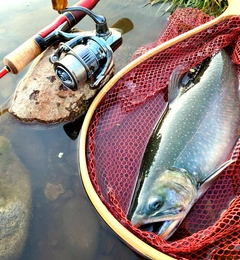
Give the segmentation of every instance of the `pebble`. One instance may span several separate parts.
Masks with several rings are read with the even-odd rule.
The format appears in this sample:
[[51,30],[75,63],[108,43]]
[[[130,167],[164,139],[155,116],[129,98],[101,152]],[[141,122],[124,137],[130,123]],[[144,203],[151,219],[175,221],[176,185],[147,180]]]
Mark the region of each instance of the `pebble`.
[[46,198],[52,201],[57,199],[59,196],[65,192],[65,190],[62,185],[63,184],[57,184],[47,183],[46,188],[45,186],[45,191],[44,191]]

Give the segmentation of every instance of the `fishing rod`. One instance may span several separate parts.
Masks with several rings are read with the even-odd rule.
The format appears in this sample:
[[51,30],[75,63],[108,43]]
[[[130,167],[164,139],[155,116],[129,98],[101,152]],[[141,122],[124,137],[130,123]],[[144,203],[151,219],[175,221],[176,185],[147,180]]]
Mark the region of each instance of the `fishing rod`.
[[[70,10],[63,13],[59,16],[49,25],[44,28],[32,37],[25,42],[20,46],[5,57],[4,57],[3,61],[5,66],[0,72],[0,78],[1,78],[10,72],[14,74],[17,74],[48,47],[55,42],[58,38],[57,36],[59,31],[67,32],[81,20],[86,14],[85,12],[81,12],[74,10]],[[83,7],[89,9],[93,9],[95,5],[100,1],[98,0],[82,0],[78,2],[72,7]]]

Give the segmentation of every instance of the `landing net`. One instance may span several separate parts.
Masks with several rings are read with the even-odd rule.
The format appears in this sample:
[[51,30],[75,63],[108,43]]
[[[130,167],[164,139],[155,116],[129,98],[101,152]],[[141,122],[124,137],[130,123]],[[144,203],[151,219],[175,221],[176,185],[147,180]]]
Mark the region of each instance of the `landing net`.
[[[169,48],[150,58],[126,74],[114,85],[101,101],[94,113],[88,129],[86,151],[88,172],[94,188],[99,197],[114,217],[126,228],[132,233],[151,246],[166,254],[179,259],[240,259],[240,145],[239,141],[231,157],[237,160],[227,168],[208,191],[194,206],[182,224],[169,241],[164,241],[153,233],[149,232],[143,232],[133,226],[126,218],[126,214],[137,177],[145,148],[154,126],[162,112],[167,100],[167,88],[170,76],[175,67],[181,64],[188,65],[188,70],[220,50],[226,47],[240,73],[240,49],[237,44],[240,33],[240,17],[234,17],[229,20],[221,23]],[[152,48],[213,18],[196,9],[188,8],[176,10],[170,18],[168,27],[156,42],[138,49],[132,59],[135,59]]]

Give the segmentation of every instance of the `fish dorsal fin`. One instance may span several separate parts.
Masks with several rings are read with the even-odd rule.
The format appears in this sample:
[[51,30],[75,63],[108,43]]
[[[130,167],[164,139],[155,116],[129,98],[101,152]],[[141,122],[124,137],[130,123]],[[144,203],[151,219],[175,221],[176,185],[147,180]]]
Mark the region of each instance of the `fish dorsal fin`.
[[181,78],[182,78],[185,71],[186,71],[186,67],[183,65],[178,65],[172,72],[170,76],[169,84],[168,89],[168,102],[170,106],[171,106],[176,99],[181,96],[181,89],[180,91],[181,83]]
[[203,180],[202,181],[198,183],[199,188],[198,191],[198,198],[205,193],[206,190],[211,186],[213,181],[218,177],[221,172],[231,164],[237,160],[233,160],[231,159],[225,162],[215,171],[208,177]]

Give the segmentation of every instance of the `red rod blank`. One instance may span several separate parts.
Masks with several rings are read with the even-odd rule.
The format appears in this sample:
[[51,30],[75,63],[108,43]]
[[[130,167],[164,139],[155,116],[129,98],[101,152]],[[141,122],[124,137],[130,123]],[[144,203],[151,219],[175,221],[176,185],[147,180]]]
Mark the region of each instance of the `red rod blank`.
[[0,78],[1,78],[6,75],[9,71],[7,68],[8,67],[4,67],[0,72]]

